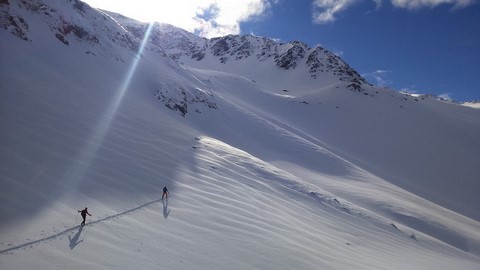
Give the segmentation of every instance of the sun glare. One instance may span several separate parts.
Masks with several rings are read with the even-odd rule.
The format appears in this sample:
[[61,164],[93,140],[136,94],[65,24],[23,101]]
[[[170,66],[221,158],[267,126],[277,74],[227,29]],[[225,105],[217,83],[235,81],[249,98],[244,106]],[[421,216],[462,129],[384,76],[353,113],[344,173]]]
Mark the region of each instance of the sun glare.
[[240,22],[247,21],[251,18],[263,14],[270,7],[269,3],[262,0],[183,0],[177,1],[155,0],[142,0],[130,1],[124,0],[120,1],[116,0],[83,0],[94,7],[118,13],[142,22],[158,22],[171,24],[191,32],[196,32],[206,37],[211,37],[230,34],[238,34],[240,31]]
[[127,73],[124,78],[120,87],[116,92],[110,104],[94,130],[93,134],[90,137],[75,167],[71,172],[71,177],[77,185],[84,176],[97,154],[116,114],[129,87],[139,63],[142,58],[142,54],[153,27],[153,23],[150,23],[148,26],[140,45],[139,49],[133,59],[132,63],[129,68]]

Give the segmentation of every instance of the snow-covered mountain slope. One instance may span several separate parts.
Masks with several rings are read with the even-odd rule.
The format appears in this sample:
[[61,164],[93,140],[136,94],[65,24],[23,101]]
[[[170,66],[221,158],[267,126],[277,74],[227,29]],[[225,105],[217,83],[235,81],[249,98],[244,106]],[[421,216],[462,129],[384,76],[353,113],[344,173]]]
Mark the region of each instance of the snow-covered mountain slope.
[[478,108],[476,109],[480,108],[480,101],[470,101],[472,102],[467,102],[463,103],[463,105],[469,107],[474,108]]
[[[339,84],[351,90],[362,91],[364,86],[369,86],[369,83],[347,64],[337,56],[321,47],[311,48],[305,44],[297,41],[286,43],[280,43],[266,38],[249,35],[232,35],[210,39],[202,38],[167,24],[154,24],[150,40],[152,43],[160,45],[168,56],[190,67],[219,70],[243,76],[263,85],[267,88],[276,87],[283,87],[298,91],[305,91]],[[140,40],[148,28],[147,24],[141,24],[116,13],[108,13],[119,21]],[[271,77],[264,77],[267,73]],[[299,78],[303,82],[298,84]],[[272,85],[273,81],[278,83]]]
[[[480,232],[477,170],[480,130],[480,111],[426,97],[414,97],[370,86],[344,62],[320,48],[311,49],[298,42],[283,44],[252,36],[235,36],[206,40],[170,26],[156,25],[152,28],[116,14],[95,10],[79,1],[37,0],[22,2],[0,0],[0,62],[0,216],[0,269],[130,269],[134,268],[243,269],[478,269],[480,265]],[[77,211],[87,206],[92,214],[86,227],[81,228]],[[162,186],[169,186],[169,200],[160,201]],[[317,61],[323,70],[312,71],[309,59]]]
[[[329,150],[346,155],[357,163],[407,190],[475,219],[480,220],[480,197],[472,186],[480,188],[475,164],[479,161],[476,157],[480,145],[477,139],[480,135],[479,112],[440,101],[429,95],[413,96],[371,86],[362,77],[339,58],[321,47],[309,48],[301,42],[277,43],[269,39],[251,36],[229,36],[207,40],[168,25],[154,25],[152,42],[161,46],[169,57],[176,60],[185,67],[203,70],[213,70],[241,76],[254,83],[244,88],[254,87],[275,96],[283,96],[285,100],[303,103],[315,117],[305,117],[305,113],[285,113],[278,121],[283,122],[287,119],[291,125],[314,137]],[[123,16],[118,18],[140,38],[145,33],[146,25],[136,24]],[[211,88],[216,89],[207,75],[203,81]],[[286,110],[282,104],[274,113],[279,115]],[[256,107],[268,106],[270,99],[263,103],[257,103]],[[419,158],[406,158],[415,155]]]

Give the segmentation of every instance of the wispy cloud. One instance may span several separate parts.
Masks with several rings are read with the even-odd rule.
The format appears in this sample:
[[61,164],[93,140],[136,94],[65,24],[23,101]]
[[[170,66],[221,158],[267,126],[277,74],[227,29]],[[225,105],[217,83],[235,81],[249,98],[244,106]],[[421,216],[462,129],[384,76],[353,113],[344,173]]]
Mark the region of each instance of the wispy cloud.
[[381,69],[371,72],[362,74],[362,76],[373,84],[377,86],[388,86],[392,84],[393,82],[387,79],[389,71],[385,70],[379,70]]
[[332,52],[334,53],[332,54],[334,54],[339,57],[342,57],[344,55],[344,51],[340,50],[336,50]]
[[376,9],[376,10],[380,9],[382,6],[382,0],[373,0],[374,3],[375,1]]
[[[322,24],[330,23],[335,21],[339,13],[356,4],[364,0],[313,0],[313,5],[314,9],[313,14],[313,23]],[[475,0],[389,0],[395,7],[408,9],[411,10],[415,10],[423,8],[432,8],[437,6],[446,4],[453,5],[453,9],[458,9],[463,8],[475,3]],[[382,0],[372,0],[375,4],[377,10],[382,7]]]
[[418,92],[418,90],[415,90],[416,86],[415,85],[411,85],[411,86],[401,88],[399,91],[402,92],[412,94],[417,94]]
[[474,3],[475,0],[391,0],[392,4],[397,7],[404,8],[412,10],[414,10],[426,7],[430,7],[430,8],[445,4],[448,4],[453,5],[454,8],[463,8],[470,5]]
[[359,0],[314,0],[313,5],[314,6],[313,19],[314,23],[323,24],[335,21],[337,13],[341,12],[357,2]]
[[451,94],[449,93],[443,93],[445,94],[441,94],[437,96],[443,99],[453,101],[452,97],[451,99]]

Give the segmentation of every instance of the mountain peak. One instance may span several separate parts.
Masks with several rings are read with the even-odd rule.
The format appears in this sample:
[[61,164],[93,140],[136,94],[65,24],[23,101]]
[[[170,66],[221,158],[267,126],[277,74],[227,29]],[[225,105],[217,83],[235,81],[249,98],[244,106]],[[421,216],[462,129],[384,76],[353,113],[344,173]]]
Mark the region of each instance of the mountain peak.
[[[319,46],[312,48],[300,41],[278,42],[268,38],[249,35],[230,35],[208,39],[201,37],[169,24],[155,23],[152,27],[148,41],[149,49],[168,56],[178,62],[193,61],[193,66],[207,66],[214,69],[223,70],[248,63],[251,69],[261,68],[263,70],[255,70],[257,74],[262,73],[265,68],[287,71],[319,81],[324,78],[346,84],[348,88],[358,91],[362,91],[368,82],[339,57]],[[12,5],[9,0],[4,0],[1,5],[0,16],[1,26],[23,40],[33,41],[40,37],[33,37],[30,32],[31,17],[36,16],[49,26],[51,34],[60,42],[67,46],[74,44],[89,54],[111,54],[111,48],[117,46],[123,47],[133,53],[137,53],[148,28],[148,24],[137,21],[116,13],[94,9],[80,1],[61,2],[51,1],[45,3],[38,0],[22,2],[18,5]],[[114,55],[118,60],[124,61],[121,55]],[[214,66],[215,62],[220,65]]]
[[338,56],[319,46],[311,48],[306,44],[300,41],[293,41],[285,43],[275,41],[265,37],[260,37],[247,34],[241,35],[230,35],[208,39],[202,38],[190,33],[175,27],[169,26],[156,33],[153,38],[155,43],[166,49],[168,55],[172,58],[178,60],[181,58],[185,61],[189,58],[199,62],[193,65],[201,65],[207,56],[210,56],[209,62],[213,61],[223,64],[217,68],[224,71],[225,65],[236,65],[240,62],[249,59],[255,59],[251,64],[268,61],[272,62],[271,68],[288,71],[302,68],[307,71],[304,73],[313,79],[319,79],[326,75],[327,76],[333,75],[340,82],[346,82],[349,89],[361,91],[363,87],[370,84],[357,72],[346,63]]

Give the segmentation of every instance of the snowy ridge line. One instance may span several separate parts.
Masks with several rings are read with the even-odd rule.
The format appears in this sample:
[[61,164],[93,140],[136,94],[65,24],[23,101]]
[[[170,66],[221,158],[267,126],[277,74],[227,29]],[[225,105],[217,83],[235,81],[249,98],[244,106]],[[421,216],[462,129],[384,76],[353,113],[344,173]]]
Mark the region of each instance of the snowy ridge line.
[[[79,225],[69,228],[56,234],[49,236],[36,240],[22,244],[2,250],[0,250],[0,254],[9,254],[7,253],[13,251],[33,245],[46,242],[57,238],[75,230],[81,226]],[[124,215],[138,210],[158,202],[162,201],[162,199],[156,199],[158,200],[151,201],[134,208],[125,211],[114,215],[108,216],[104,218],[97,220],[89,222],[85,226],[92,226],[95,224],[110,220]]]
[[94,9],[96,10],[102,14],[108,17],[115,23],[123,30],[125,31],[123,32],[129,33],[129,31],[127,29],[126,30],[122,24],[121,24],[114,18],[109,14],[104,11],[100,9]]

